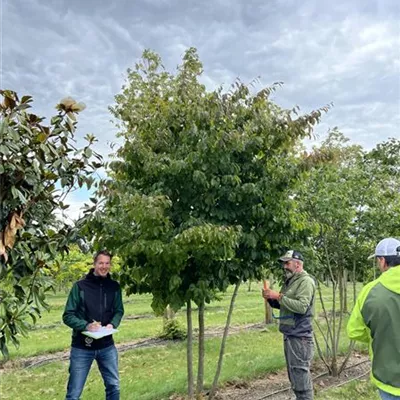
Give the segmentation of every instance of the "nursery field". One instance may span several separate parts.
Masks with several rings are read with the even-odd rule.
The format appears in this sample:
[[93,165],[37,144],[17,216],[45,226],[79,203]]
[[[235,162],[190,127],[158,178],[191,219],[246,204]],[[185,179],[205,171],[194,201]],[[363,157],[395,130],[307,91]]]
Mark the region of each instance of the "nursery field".
[[[151,297],[147,295],[136,295],[124,299],[125,315],[115,340],[120,349],[121,399],[144,400],[167,399],[174,395],[184,395],[186,388],[186,341],[170,341],[154,340],[162,330],[163,319],[154,315],[150,306]],[[70,340],[70,329],[60,321],[67,294],[60,293],[49,298],[51,306],[50,312],[46,312],[27,338],[21,338],[20,349],[10,348],[11,360],[2,364],[0,379],[0,399],[64,399],[68,372],[68,352]],[[285,367],[282,342],[282,337],[275,324],[264,326],[264,302],[260,295],[260,285],[253,284],[251,290],[244,284],[240,289],[232,319],[231,332],[227,342],[226,352],[220,381],[223,393],[226,387],[230,387],[257,379],[271,373],[279,375]],[[230,290],[218,300],[206,306],[206,328],[205,387],[209,387],[212,381],[217,361],[221,337],[232,290]],[[374,398],[375,390],[364,383],[361,387],[357,380],[346,386],[341,386],[335,389],[325,390],[317,398],[326,398],[338,399]],[[81,399],[87,400],[102,398],[104,389],[97,367],[93,366]],[[323,288],[323,295],[327,309],[332,307],[332,295],[329,288]],[[349,344],[345,334],[345,322],[342,327],[341,351],[345,352]],[[185,326],[185,310],[181,310],[175,317]],[[318,300],[315,313],[322,326],[321,307]],[[361,347],[355,347],[359,351],[365,351]],[[349,309],[353,305],[349,298]],[[198,351],[195,345],[194,354]]]

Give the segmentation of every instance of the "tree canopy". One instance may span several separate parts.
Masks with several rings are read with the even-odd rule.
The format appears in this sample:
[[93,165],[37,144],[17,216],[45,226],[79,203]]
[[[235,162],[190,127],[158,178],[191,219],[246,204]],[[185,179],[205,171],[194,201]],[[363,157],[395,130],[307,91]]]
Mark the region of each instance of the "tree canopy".
[[189,298],[198,303],[210,299],[214,291],[223,291],[230,285],[239,281],[262,276],[262,266],[269,262],[298,235],[304,234],[305,225],[301,215],[294,215],[293,202],[289,195],[308,160],[294,151],[301,140],[309,135],[327,107],[301,116],[297,107],[291,110],[282,109],[271,101],[269,96],[279,85],[256,91],[237,80],[227,92],[222,87],[209,92],[199,79],[204,69],[194,48],[187,50],[175,75],[164,70],[159,55],[146,50],[134,70],[128,70],[128,78],[111,111],[118,121],[123,144],[115,154],[115,160],[109,164],[109,179],[104,181],[98,195],[104,201],[101,210],[93,218],[91,231],[97,235],[97,242],[117,250],[124,265],[121,277],[129,292],[152,292],[154,296],[153,307],[160,313],[168,303],[178,310]]

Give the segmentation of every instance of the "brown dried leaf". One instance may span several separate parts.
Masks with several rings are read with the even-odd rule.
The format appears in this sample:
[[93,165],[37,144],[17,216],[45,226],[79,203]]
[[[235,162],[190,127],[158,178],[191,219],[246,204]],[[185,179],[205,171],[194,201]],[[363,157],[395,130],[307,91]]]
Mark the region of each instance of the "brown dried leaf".
[[7,247],[11,248],[14,246],[15,242],[15,238],[17,230],[15,229],[10,228],[10,225],[7,225],[7,226],[4,233],[4,243],[5,247]]
[[25,222],[22,217],[15,212],[12,216],[11,219],[10,224],[10,228],[14,230],[15,229],[17,230],[21,228],[25,225]]
[[11,248],[14,246],[16,237],[17,230],[21,228],[25,225],[25,222],[22,217],[17,214],[18,213],[13,213],[10,223],[7,226],[4,232],[4,246],[7,247]]
[[4,106],[7,110],[7,108],[11,110],[16,106],[16,104],[15,100],[10,97],[5,97],[4,100]]

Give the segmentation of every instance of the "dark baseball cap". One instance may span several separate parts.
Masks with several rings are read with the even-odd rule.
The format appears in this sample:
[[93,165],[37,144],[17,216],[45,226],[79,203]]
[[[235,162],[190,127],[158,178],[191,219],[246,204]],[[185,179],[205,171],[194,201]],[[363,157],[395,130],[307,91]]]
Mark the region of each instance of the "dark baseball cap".
[[293,250],[288,250],[284,255],[279,258],[279,261],[284,261],[282,262],[293,260],[298,260],[303,261],[304,259],[302,255],[299,251]]

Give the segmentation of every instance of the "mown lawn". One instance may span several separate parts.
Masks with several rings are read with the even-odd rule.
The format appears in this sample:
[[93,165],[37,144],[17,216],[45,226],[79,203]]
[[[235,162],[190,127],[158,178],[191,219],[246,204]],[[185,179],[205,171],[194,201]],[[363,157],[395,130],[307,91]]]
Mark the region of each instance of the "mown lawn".
[[[149,400],[166,399],[173,393],[184,393],[186,389],[186,348],[184,342],[158,347],[134,350],[125,352],[120,355],[121,399]],[[282,338],[276,327],[264,332],[245,332],[228,337],[224,366],[221,375],[221,383],[234,380],[244,380],[259,377],[268,372],[276,371],[285,367],[282,344]],[[45,366],[29,369],[12,371],[1,375],[1,399],[19,400],[38,399],[48,400],[53,399],[61,399],[65,391],[68,362],[54,362]],[[219,337],[206,340],[205,378],[206,386],[210,385],[215,370],[219,349],[220,341]],[[96,367],[93,367],[82,397],[83,400],[94,400],[103,397],[103,389],[102,382]],[[347,346],[344,342],[343,349]]]
[[[10,345],[10,355],[11,359],[49,353],[68,349],[70,344],[71,330],[63,324],[61,318],[66,300],[67,294],[62,293],[48,297],[51,308],[49,312],[45,312],[27,338],[21,337],[19,350]],[[117,344],[156,336],[162,331],[162,317],[156,317],[151,308],[151,295],[134,295],[124,299],[125,311],[125,317],[115,338]],[[243,285],[240,289],[232,319],[231,325],[237,326],[249,324],[262,323],[264,316],[264,302],[260,295],[261,285],[253,284],[252,290],[248,291],[247,286]],[[224,326],[228,307],[233,288],[229,289],[227,293],[223,294],[220,301],[215,301],[206,306],[206,325],[208,329]],[[332,296],[329,288],[324,288],[323,293],[327,309],[332,307]],[[182,309],[177,314],[177,319],[184,327],[186,310]],[[321,306],[317,298],[316,309],[316,314],[321,313]],[[129,319],[130,316],[141,316],[146,317],[141,319]],[[197,328],[197,317],[193,317],[194,328]],[[349,309],[352,305],[351,298],[349,300]]]
[[[172,342],[165,346],[132,350],[120,354],[120,367],[122,399],[154,400],[166,399],[173,393],[184,393],[186,389],[186,342]],[[282,337],[275,324],[262,331],[245,331],[230,336],[227,343],[225,359],[220,382],[248,379],[252,379],[285,367],[282,345]],[[54,362],[41,367],[3,372],[0,376],[0,399],[62,399],[65,394],[68,362]],[[43,354],[69,348],[70,329],[59,322],[66,298],[66,294],[59,294],[50,298],[51,311],[43,316],[37,329],[33,330],[28,338],[22,338],[20,350],[11,349],[12,358],[16,359],[30,355]],[[145,315],[146,318],[134,320],[126,318],[121,325],[119,333],[114,338],[120,343],[142,338],[154,337],[161,331],[162,319],[153,315],[150,307],[151,297],[147,295],[125,298],[126,316]],[[241,326],[248,324],[262,322],[264,317],[264,305],[258,285],[253,285],[253,289],[249,292],[246,286],[241,287],[231,325]],[[224,326],[231,290],[218,301],[207,306],[206,315],[207,329]],[[220,342],[220,338],[208,338],[206,342],[205,376],[206,386],[211,384],[217,361]],[[86,400],[103,398],[102,381],[95,366],[89,376],[82,399]],[[348,347],[344,323],[342,327],[342,352]],[[324,297],[327,301],[327,308],[330,308],[331,295],[328,289],[324,289]],[[184,324],[185,311],[181,310],[176,316]],[[336,391],[326,391],[331,396],[336,396]],[[356,391],[361,389],[350,387],[349,391]],[[317,314],[321,310],[317,303]],[[347,397],[329,397],[333,399]],[[351,398],[356,400],[355,393]]]
[[378,391],[369,381],[361,380],[351,382],[341,387],[335,388],[330,389],[322,392],[316,395],[316,400],[379,400],[380,398]]

